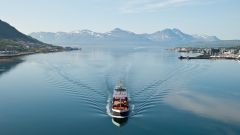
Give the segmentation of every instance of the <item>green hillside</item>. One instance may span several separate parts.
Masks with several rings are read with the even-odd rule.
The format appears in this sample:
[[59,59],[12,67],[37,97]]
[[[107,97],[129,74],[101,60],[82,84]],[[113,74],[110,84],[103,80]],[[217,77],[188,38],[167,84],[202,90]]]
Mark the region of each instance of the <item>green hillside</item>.
[[55,46],[44,43],[37,40],[20,32],[15,28],[7,23],[1,20],[0,21],[0,51],[9,52],[9,51],[13,52],[13,51],[17,53],[22,52],[51,52],[67,50],[64,48],[59,46]]

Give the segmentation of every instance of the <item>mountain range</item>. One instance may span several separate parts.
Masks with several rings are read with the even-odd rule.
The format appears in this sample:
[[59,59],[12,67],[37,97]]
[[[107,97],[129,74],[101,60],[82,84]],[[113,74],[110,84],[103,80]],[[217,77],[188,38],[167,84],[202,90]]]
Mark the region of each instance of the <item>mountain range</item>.
[[240,40],[221,40],[215,36],[201,35],[195,35],[187,34],[176,28],[170,29],[166,29],[152,33],[148,34],[137,34],[133,32],[116,28],[108,32],[102,33],[96,32],[89,30],[80,30],[69,32],[36,32],[26,35],[22,33],[12,26],[6,22],[0,20],[0,50],[7,50],[30,51],[39,51],[62,50],[66,50],[58,46],[52,46],[55,45],[69,46],[74,45],[102,45],[133,45],[131,44],[140,45],[150,45],[171,46],[169,47],[175,46],[202,47],[229,47],[240,46]]
[[123,30],[119,28],[116,28],[111,31],[103,33],[96,32],[89,30],[80,30],[69,32],[35,32],[30,34],[32,37],[44,42],[52,44],[61,45],[83,45],[94,44],[92,45],[99,44],[176,44],[197,43],[202,42],[206,43],[207,42],[212,42],[221,41],[220,39],[215,36],[201,35],[192,35],[184,33],[180,30],[175,28],[171,29],[166,29],[152,33],[148,34],[137,34],[133,32],[125,30]]

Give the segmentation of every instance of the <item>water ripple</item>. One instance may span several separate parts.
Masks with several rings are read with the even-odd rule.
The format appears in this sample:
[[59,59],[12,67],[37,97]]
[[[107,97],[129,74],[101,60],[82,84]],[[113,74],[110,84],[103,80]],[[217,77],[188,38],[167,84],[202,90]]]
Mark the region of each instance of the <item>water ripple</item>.
[[[120,66],[117,63],[113,62],[105,67],[98,63],[102,69],[89,72],[84,70],[76,64],[75,65],[71,64],[61,65],[49,63],[47,64],[45,63],[47,69],[47,81],[55,87],[60,89],[67,94],[77,99],[77,101],[87,104],[91,108],[97,113],[103,115],[101,116],[111,115],[111,105],[110,105],[114,87],[119,80],[123,81],[128,90],[130,109],[130,113],[129,117],[139,117],[149,111],[156,106],[163,104],[164,98],[169,95],[170,92],[174,90],[169,83],[173,83],[179,79],[181,79],[177,77],[181,74],[186,76],[198,70],[198,69],[207,68],[208,64],[203,64],[203,65],[189,61],[181,61],[178,66],[169,68],[166,72],[159,72],[159,78],[149,78],[148,82],[140,81],[141,85],[134,80],[138,80],[138,75],[136,75],[140,73],[135,72],[136,68],[134,64],[129,61],[123,62],[125,60],[119,60],[122,62]],[[89,73],[89,75],[81,73]],[[94,64],[89,65],[94,67]]]

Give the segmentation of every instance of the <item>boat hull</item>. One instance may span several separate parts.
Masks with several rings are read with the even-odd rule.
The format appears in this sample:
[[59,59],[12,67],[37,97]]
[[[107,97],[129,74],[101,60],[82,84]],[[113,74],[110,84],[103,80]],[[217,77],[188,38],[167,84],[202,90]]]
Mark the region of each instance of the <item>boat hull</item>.
[[124,126],[127,122],[128,121],[128,117],[124,118],[112,118],[112,120],[113,124],[119,127],[120,127]]
[[129,113],[129,111],[120,112],[112,111],[113,118],[114,116],[119,117],[128,117]]

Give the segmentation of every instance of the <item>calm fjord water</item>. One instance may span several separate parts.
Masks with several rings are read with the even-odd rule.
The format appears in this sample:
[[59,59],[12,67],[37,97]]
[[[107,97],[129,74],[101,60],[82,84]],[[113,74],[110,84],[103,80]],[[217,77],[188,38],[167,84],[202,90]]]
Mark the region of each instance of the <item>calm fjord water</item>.
[[[240,135],[240,63],[236,61],[229,61],[221,60],[217,61],[209,60],[199,60],[181,61],[177,59],[178,54],[169,51],[162,48],[152,47],[123,47],[116,48],[111,47],[92,47],[85,48],[81,51],[46,54],[40,54],[23,57],[19,59],[8,61],[0,61],[0,135],[69,135],[84,134],[89,135],[102,134],[106,135],[115,134],[133,134],[144,135],[148,134],[159,135]],[[114,85],[121,79],[129,92],[130,100],[131,112],[127,121],[120,127],[116,126],[109,115],[109,105]]]

